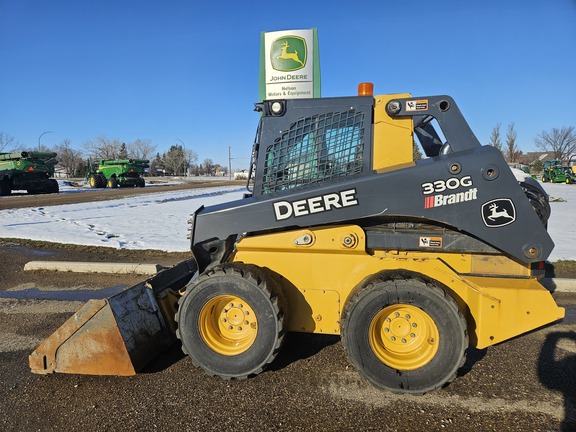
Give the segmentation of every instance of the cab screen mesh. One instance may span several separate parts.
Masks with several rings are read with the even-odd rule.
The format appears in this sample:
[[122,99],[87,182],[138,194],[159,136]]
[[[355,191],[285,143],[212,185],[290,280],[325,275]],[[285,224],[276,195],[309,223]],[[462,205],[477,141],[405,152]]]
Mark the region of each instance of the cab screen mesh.
[[363,147],[365,113],[352,109],[347,111],[316,115],[300,119],[291,124],[288,130],[275,139],[274,144],[266,148],[264,173],[262,185],[262,193],[267,193],[299,187],[305,185],[324,181],[339,177],[362,173],[364,145]]

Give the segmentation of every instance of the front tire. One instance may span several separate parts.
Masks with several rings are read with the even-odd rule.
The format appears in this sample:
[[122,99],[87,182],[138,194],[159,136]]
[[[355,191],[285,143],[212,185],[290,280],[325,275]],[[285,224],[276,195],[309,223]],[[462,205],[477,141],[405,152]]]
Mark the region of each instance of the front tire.
[[90,175],[89,179],[89,183],[91,188],[101,188],[105,187],[106,183],[106,180],[104,176],[99,173],[95,174]]
[[239,264],[227,264],[208,271],[187,287],[186,294],[179,300],[179,308],[176,319],[178,323],[177,336],[181,339],[183,352],[189,355],[194,365],[203,369],[207,374],[224,378],[246,378],[262,372],[275,358],[283,342],[285,330],[284,300],[281,291],[270,277],[261,269],[255,266]]
[[46,189],[46,193],[50,194],[53,193],[59,193],[59,185],[56,179],[49,179],[48,185]]
[[443,289],[413,277],[401,278],[377,279],[359,289],[347,303],[343,312],[342,341],[351,362],[369,381],[377,387],[397,393],[422,394],[440,388],[455,378],[457,371],[464,363],[468,339],[465,320],[456,303]]
[[107,187],[113,189],[118,187],[118,182],[116,178],[114,177],[110,177],[107,182]]
[[7,196],[11,195],[12,192],[10,178],[6,177],[0,181],[0,196]]

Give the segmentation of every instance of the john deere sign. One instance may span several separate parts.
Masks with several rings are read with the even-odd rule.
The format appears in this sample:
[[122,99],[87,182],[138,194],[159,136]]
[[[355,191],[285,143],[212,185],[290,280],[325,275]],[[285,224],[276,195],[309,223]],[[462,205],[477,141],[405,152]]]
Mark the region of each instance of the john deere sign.
[[304,98],[320,97],[320,78],[317,36],[316,28],[307,30],[296,30],[272,32],[263,32],[261,40],[260,95],[261,100],[267,99]]
[[306,40],[303,38],[295,36],[284,36],[273,41],[270,51],[270,59],[272,67],[274,70],[282,72],[289,72],[298,70],[305,67],[307,56],[307,49]]

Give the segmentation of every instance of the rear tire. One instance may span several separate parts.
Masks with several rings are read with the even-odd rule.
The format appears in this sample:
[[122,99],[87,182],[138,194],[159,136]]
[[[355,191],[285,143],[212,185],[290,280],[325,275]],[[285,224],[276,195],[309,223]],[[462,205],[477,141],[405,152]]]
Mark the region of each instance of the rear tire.
[[458,370],[464,363],[468,339],[465,319],[454,300],[443,289],[414,278],[378,279],[359,289],[346,304],[343,314],[342,341],[351,362],[369,381],[377,387],[397,393],[422,394],[440,388],[455,378]]
[[285,331],[284,301],[280,290],[269,276],[261,269],[255,266],[239,264],[227,264],[213,269],[202,275],[188,287],[185,294],[179,301],[179,308],[176,318],[178,324],[177,337],[181,339],[183,352],[189,355],[194,365],[203,369],[207,374],[224,378],[245,378],[262,372],[275,358],[283,342]]
[[541,186],[534,180],[529,178],[524,181],[519,183],[530,202],[532,207],[542,222],[545,227],[547,227],[547,222],[551,214],[551,210],[548,196]]
[[110,188],[117,188],[118,186],[118,182],[116,178],[114,177],[110,177],[107,182],[107,186]]

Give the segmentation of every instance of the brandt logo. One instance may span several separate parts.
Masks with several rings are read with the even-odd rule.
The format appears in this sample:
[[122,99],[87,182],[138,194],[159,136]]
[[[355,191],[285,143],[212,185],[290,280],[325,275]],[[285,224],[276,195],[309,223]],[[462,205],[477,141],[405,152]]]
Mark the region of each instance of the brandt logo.
[[516,219],[516,214],[515,207],[511,199],[504,198],[497,199],[487,202],[482,205],[482,218],[486,226],[491,228],[504,226],[513,223]]
[[307,47],[305,39],[295,36],[286,36],[275,40],[272,44],[270,50],[270,58],[272,66],[276,71],[287,72],[298,70],[305,67],[307,59]]

